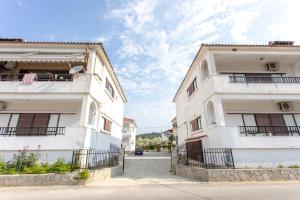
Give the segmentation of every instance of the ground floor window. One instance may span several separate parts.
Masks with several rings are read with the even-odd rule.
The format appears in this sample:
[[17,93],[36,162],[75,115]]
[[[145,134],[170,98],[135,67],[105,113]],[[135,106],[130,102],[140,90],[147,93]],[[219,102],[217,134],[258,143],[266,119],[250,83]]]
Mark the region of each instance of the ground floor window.
[[273,133],[273,135],[288,135],[292,132],[293,134],[295,131],[299,132],[296,117],[297,114],[272,113],[271,113],[244,113],[240,114],[232,114],[231,121],[232,122],[238,126],[242,126],[246,132],[271,133]]
[[106,118],[104,116],[103,118],[104,122],[103,127],[104,130],[108,132],[111,132],[112,126],[112,122]]
[[197,131],[201,129],[202,129],[201,117],[199,117],[195,119],[190,122],[190,124],[192,132]]
[[13,113],[9,114],[5,114],[3,115],[8,115],[8,121],[5,130],[11,134],[19,136],[20,135],[46,135],[50,132],[54,134],[58,131],[57,130],[59,123],[60,118],[60,114],[44,113]]

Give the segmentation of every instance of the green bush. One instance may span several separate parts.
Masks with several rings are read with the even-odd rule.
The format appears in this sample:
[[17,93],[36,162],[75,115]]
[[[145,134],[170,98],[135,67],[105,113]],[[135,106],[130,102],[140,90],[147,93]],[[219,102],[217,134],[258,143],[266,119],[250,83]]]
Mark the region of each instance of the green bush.
[[63,173],[69,172],[71,171],[71,167],[70,163],[66,163],[64,160],[64,159],[59,158],[54,164],[50,165],[47,172],[52,173],[60,173],[65,174]]
[[31,167],[24,167],[23,172],[21,173],[30,174],[45,174],[47,172],[47,168],[40,164],[36,164]]
[[90,174],[88,170],[84,170],[78,173],[80,181],[81,180],[87,180],[90,176]]
[[47,163],[38,163],[37,160],[38,156],[37,155],[32,153],[28,154],[27,154],[26,150],[22,150],[18,155],[14,156],[13,160],[6,163],[2,161],[0,161],[0,174],[36,174],[53,173],[64,174],[71,171],[71,166],[68,162],[67,164],[63,159],[58,159],[55,163],[51,164]]

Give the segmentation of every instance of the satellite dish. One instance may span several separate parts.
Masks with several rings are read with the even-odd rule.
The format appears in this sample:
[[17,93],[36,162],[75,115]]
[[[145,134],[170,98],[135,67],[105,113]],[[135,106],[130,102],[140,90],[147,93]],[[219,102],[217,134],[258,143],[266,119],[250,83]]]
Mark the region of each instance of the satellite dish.
[[78,73],[83,70],[83,66],[81,65],[79,66],[77,66],[70,69],[69,72],[70,74],[74,74]]

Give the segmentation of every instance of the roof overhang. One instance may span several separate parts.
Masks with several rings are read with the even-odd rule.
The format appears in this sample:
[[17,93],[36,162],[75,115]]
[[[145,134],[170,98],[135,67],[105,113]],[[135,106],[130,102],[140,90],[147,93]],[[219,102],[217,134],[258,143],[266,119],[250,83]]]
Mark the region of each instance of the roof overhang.
[[66,53],[68,52],[63,53],[59,53],[43,52],[39,51],[15,52],[4,52],[0,50],[0,62],[68,62],[66,63],[73,62],[85,62],[85,54],[84,52],[72,53]]

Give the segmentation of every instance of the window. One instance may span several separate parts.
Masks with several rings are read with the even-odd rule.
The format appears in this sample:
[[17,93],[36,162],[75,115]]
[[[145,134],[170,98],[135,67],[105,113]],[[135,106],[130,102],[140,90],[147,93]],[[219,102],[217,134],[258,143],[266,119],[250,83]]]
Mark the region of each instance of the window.
[[196,77],[189,86],[187,90],[187,94],[189,98],[194,92],[197,88],[197,86]]
[[19,117],[16,130],[16,135],[46,135],[47,133],[48,126],[50,117],[50,114],[48,113],[36,113],[38,114],[32,113],[21,113],[19,116]]
[[112,97],[114,98],[115,97],[115,93],[113,88],[111,84],[107,78],[106,79],[106,86],[105,87],[111,96]]
[[103,117],[104,122],[103,127],[104,130],[108,132],[111,132],[112,124],[113,123],[109,120]]
[[192,132],[202,129],[201,117],[199,117],[195,119],[190,122]]

